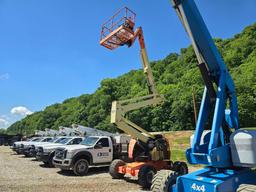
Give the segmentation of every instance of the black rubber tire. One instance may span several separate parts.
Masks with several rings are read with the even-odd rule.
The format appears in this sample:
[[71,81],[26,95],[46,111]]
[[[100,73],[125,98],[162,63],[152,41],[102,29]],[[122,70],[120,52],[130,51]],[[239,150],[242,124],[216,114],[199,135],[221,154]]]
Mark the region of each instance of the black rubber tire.
[[29,154],[24,154],[25,157],[30,157]]
[[50,162],[43,161],[44,165],[47,165],[48,167],[49,163]]
[[150,192],[169,192],[172,186],[172,185],[176,184],[176,180],[178,176],[178,173],[175,172],[170,170],[159,170],[154,176],[150,190],[152,191]]
[[179,175],[184,175],[188,173],[188,167],[186,163],[185,162],[175,161],[173,165],[173,171],[177,172]]
[[48,162],[48,166],[52,168],[53,166],[54,168],[53,160],[55,153],[52,153],[49,158]]
[[256,185],[255,185],[244,184],[240,185],[238,189],[237,188],[236,192],[255,192],[256,190]]
[[118,167],[120,166],[124,166],[125,164],[125,162],[119,159],[116,159],[112,161],[109,168],[109,173],[112,177],[114,179],[122,179],[124,176],[124,174],[118,173]]
[[153,166],[147,165],[145,165],[141,167],[138,174],[138,182],[141,187],[142,185],[142,188],[146,189],[150,188],[150,187],[152,183],[153,178],[157,171],[156,170]]
[[73,169],[74,174],[78,176],[83,176],[87,175],[89,168],[89,164],[87,160],[85,159],[78,159],[75,163]]

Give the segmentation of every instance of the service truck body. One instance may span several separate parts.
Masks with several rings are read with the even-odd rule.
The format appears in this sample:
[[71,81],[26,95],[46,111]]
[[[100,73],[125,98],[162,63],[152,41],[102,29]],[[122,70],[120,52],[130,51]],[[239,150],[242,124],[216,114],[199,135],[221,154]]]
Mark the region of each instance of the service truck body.
[[[76,175],[86,175],[89,167],[90,166],[110,165],[113,159],[127,156],[127,148],[130,138],[129,136],[123,135],[113,137],[107,136],[89,136],[82,142],[78,145],[67,146],[65,147],[60,147],[56,150],[55,155],[53,159],[53,164],[58,168],[62,170],[73,170]],[[124,143],[118,143],[115,141],[121,141]]]

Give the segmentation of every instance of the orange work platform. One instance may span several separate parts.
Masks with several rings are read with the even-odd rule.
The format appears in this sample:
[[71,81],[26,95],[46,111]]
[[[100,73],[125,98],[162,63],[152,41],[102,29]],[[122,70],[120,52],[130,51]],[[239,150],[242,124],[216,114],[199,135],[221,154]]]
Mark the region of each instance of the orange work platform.
[[130,44],[131,39],[133,39],[134,33],[133,29],[135,24],[135,20],[136,14],[132,11],[126,7],[125,7],[121,9],[107,21],[102,25],[100,41],[100,44],[105,47],[112,50],[118,47],[126,44]]

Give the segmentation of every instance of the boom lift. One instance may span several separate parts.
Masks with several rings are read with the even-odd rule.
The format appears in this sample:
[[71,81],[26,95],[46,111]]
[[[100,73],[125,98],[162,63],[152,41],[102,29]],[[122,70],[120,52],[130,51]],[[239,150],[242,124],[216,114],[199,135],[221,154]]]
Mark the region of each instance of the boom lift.
[[47,135],[47,136],[51,136],[55,137],[59,135],[59,131],[51,129],[46,128],[45,130]]
[[[198,171],[186,175],[180,176],[176,181],[177,175],[171,171],[165,170],[158,172],[155,176],[151,187],[152,191],[188,192],[247,192],[256,191],[256,174],[252,168],[256,166],[256,131],[239,129],[237,100],[233,81],[223,60],[217,49],[194,1],[192,0],[172,0],[172,4],[192,42],[193,47],[198,61],[198,66],[204,81],[205,86],[195,133],[193,142],[191,148],[186,150],[186,156],[189,163],[194,164],[204,164],[206,167]],[[200,144],[201,139],[208,122],[211,126],[211,130],[210,137],[206,138],[204,143]]]
[[35,135],[40,136],[46,136],[48,134],[44,131],[40,130],[36,130],[35,133]]
[[60,126],[59,129],[59,134],[63,136],[75,136],[74,129],[69,127]]
[[81,125],[76,124],[72,124],[72,126],[74,130],[74,131],[77,135],[89,137],[87,136],[113,136],[115,135],[111,133],[106,131],[99,130],[95,128],[85,127]]
[[146,50],[142,28],[140,26],[134,31],[135,21],[135,13],[130,10],[126,7],[121,9],[112,17],[108,21],[104,23],[102,27],[100,44],[108,49],[112,50],[120,46],[126,45],[131,48],[137,38],[140,46],[140,52],[144,73],[147,79],[147,84],[149,95],[137,98],[120,101],[113,101],[111,112],[111,123],[115,124],[120,129],[131,136],[132,138],[129,144],[129,157],[132,161],[128,163],[120,160],[114,160],[110,167],[110,173],[113,178],[121,178],[127,173],[133,176],[138,176],[138,181],[141,186],[145,188],[150,187],[153,176],[158,170],[165,169],[171,169],[176,170],[180,175],[188,173],[187,165],[183,162],[175,162],[174,165],[170,159],[170,150],[168,141],[161,135],[154,135],[146,131],[142,128],[126,118],[127,113],[133,110],[139,109],[143,107],[155,105],[162,103],[164,99],[164,97],[158,93],[156,89],[152,72],[149,62]]

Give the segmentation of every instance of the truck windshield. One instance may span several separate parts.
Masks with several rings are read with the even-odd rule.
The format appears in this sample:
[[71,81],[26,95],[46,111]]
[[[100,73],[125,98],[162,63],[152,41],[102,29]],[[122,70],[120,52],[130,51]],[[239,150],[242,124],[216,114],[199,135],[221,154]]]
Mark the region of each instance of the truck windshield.
[[53,138],[48,141],[48,142],[55,143],[55,141],[59,138]]
[[30,141],[36,142],[37,141],[41,141],[43,139],[41,138],[36,138]]
[[56,138],[56,140],[52,143],[59,143],[63,140],[67,138]]
[[99,138],[97,137],[88,137],[84,139],[80,144],[89,146],[93,146],[97,141]]
[[66,144],[73,138],[65,138],[60,141],[58,143],[62,144]]
[[48,139],[50,138],[43,138],[38,142],[48,142]]
[[37,139],[38,138],[29,138],[31,139],[27,139],[27,141],[33,141]]

